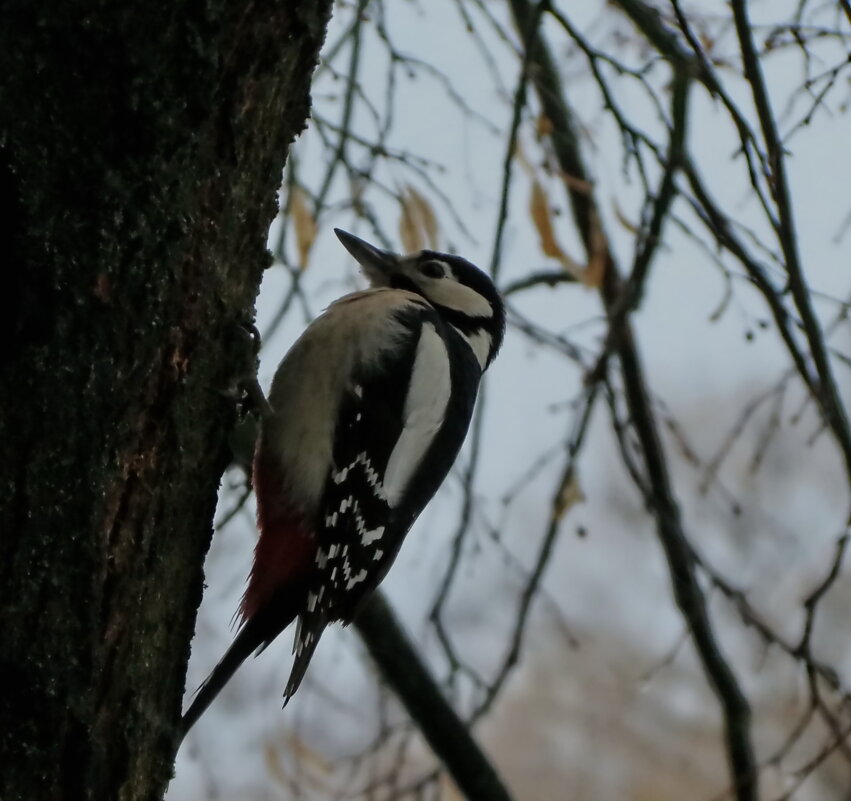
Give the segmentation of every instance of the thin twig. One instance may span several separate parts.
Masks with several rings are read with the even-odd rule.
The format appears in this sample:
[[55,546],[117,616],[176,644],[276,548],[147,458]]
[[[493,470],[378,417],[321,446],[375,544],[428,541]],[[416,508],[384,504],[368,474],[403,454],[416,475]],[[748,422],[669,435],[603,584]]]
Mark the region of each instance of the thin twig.
[[851,483],[851,428],[837,387],[820,324],[812,306],[811,296],[805,280],[798,249],[798,241],[785,165],[785,152],[776,124],[758,55],[754,46],[747,8],[744,0],[732,0],[731,6],[742,55],[745,76],[750,86],[768,152],[770,169],[770,187],[778,212],[779,219],[775,231],[784,253],[790,289],[800,315],[818,377],[818,386],[814,395],[827,424],[831,428],[845,462],[847,480]]
[[356,619],[355,625],[370,653],[380,667],[382,675],[397,695],[431,747],[444,763],[458,786],[469,801],[511,801],[511,796],[492,764],[474,741],[467,725],[460,719],[446,700],[404,632],[381,591],[376,591]]

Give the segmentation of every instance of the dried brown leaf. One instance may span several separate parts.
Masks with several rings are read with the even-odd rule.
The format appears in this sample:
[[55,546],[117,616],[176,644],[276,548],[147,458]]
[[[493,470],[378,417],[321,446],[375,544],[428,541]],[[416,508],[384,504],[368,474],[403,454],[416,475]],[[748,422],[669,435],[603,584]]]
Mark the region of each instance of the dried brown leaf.
[[589,261],[587,268],[581,277],[582,282],[587,286],[597,288],[602,286],[609,257],[608,244],[597,211],[593,210],[589,218],[590,232]]
[[559,522],[573,506],[586,499],[579,484],[575,470],[570,470],[566,475],[555,497],[553,505],[553,519]]
[[307,267],[309,254],[317,234],[317,224],[308,204],[307,196],[300,187],[294,187],[290,194],[289,209],[295,231],[298,254],[298,267],[303,270]]
[[542,251],[545,255],[558,261],[570,273],[581,277],[585,272],[584,268],[567,255],[556,240],[552,222],[552,217],[548,198],[543,187],[537,178],[533,178],[532,183],[530,201],[530,213],[534,224],[538,232]]
[[436,249],[438,244],[438,225],[435,213],[430,203],[415,187],[408,185],[406,189],[407,201],[415,221],[423,234],[428,245],[432,249]]
[[564,253],[555,238],[552,222],[549,200],[540,182],[535,178],[532,182],[530,202],[530,211],[533,222],[539,234],[541,248],[544,254],[560,261],[564,257]]
[[549,136],[553,133],[554,127],[552,120],[544,114],[540,114],[536,120],[536,135],[539,140]]
[[405,252],[412,253],[423,249],[424,245],[423,235],[418,224],[416,216],[416,211],[410,200],[410,195],[406,190],[399,196],[401,211],[399,222],[399,230],[400,238]]
[[632,234],[637,234],[639,231],[639,227],[627,218],[618,203],[616,198],[611,199],[615,217],[623,228]]

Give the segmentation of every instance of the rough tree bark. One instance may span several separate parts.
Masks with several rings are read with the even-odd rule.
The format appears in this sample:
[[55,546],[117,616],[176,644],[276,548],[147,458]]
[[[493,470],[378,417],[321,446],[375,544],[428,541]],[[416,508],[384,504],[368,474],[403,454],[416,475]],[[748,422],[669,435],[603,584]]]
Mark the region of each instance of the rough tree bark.
[[239,324],[249,321],[266,257],[264,245],[287,146],[307,118],[310,81],[332,0],[298,0],[268,5],[135,0],[113,5],[84,0],[46,3],[3,2],[0,32],[0,199],[2,203],[5,297],[11,301],[3,316],[0,433],[0,597],[3,625],[0,641],[0,798],[13,799],[153,799],[161,797],[173,764],[172,729],[179,713],[189,644],[202,585],[201,563],[209,542],[218,482],[227,458],[225,440],[234,418],[233,405],[221,396],[253,362]]

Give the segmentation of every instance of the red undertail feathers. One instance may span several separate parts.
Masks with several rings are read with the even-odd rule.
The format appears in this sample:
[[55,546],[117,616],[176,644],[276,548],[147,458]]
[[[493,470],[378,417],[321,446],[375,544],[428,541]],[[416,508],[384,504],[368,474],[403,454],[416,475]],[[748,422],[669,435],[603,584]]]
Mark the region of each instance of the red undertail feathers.
[[308,579],[315,556],[316,546],[310,529],[301,516],[292,512],[284,496],[284,484],[279,473],[258,457],[254,472],[260,534],[255,550],[254,562],[240,608],[240,630],[235,640],[222,659],[198,690],[182,721],[181,736],[185,735],[211,703],[247,657],[270,643],[304,611],[308,589]]
[[260,534],[255,550],[254,562],[240,609],[242,620],[246,621],[263,609],[282,588],[294,583],[301,583],[313,561],[316,545],[305,525],[295,517],[280,517],[260,522]]

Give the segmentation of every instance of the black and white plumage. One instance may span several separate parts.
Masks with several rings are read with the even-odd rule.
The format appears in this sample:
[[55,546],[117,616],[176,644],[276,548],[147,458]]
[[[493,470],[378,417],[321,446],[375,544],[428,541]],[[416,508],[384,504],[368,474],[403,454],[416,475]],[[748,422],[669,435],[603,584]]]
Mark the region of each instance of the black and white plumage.
[[285,692],[285,702],[296,691],[326,624],[335,621],[350,622],[390,568],[411,525],[445,479],[467,434],[480,379],[501,346],[505,324],[504,303],[486,274],[460,257],[429,251],[402,257],[375,247],[339,229],[337,236],[362,267],[373,288],[341,297],[307,328],[278,366],[269,397],[270,412],[263,419],[255,457],[254,480],[260,533],[253,567],[241,609],[242,627],[233,645],[199,691],[184,718],[184,732],[195,722],[247,655],[269,643],[298,617],[294,664]]

